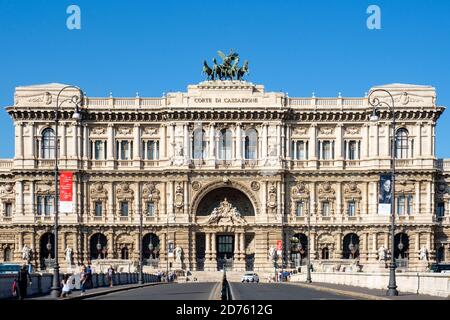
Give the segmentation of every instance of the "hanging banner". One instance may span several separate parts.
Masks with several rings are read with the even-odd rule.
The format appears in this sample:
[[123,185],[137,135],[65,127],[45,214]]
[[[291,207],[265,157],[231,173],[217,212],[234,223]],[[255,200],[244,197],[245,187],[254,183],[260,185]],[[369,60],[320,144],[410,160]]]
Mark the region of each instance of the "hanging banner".
[[282,240],[277,240],[277,254],[280,255],[282,254]]
[[61,172],[60,174],[59,193],[60,210],[58,210],[62,213],[72,213],[73,211],[73,187],[72,183],[73,179],[73,172]]
[[392,196],[392,182],[391,175],[381,175],[380,178],[379,195],[378,210],[378,214],[381,215],[387,216],[391,215],[391,208],[392,202],[391,204]]

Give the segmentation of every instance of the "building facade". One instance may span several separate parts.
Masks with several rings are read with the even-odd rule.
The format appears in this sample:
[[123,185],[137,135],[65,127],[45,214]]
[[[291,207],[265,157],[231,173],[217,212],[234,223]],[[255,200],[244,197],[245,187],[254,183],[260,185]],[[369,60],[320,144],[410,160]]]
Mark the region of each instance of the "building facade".
[[[140,251],[139,223],[142,216],[143,226],[142,250],[145,264],[159,269],[220,270],[225,264],[234,270],[273,270],[275,261],[290,268],[304,264],[308,256],[308,246],[314,267],[338,269],[358,263],[363,271],[377,269],[390,254],[389,216],[379,214],[380,176],[390,171],[391,115],[387,108],[382,109],[378,123],[369,121],[372,110],[367,98],[292,98],[281,92],[266,92],[264,86],[242,81],[207,81],[188,87],[187,92],[172,92],[160,98],[84,98],[80,120],[71,119],[74,107],[70,99],[77,91],[65,90],[60,99],[58,138],[55,138],[56,95],[65,85],[55,84],[20,87],[16,89],[13,106],[5,108],[15,123],[15,158],[10,160],[0,160],[0,261],[25,262],[27,248],[32,249],[30,259],[37,269],[50,267],[55,250],[53,245],[55,152],[59,152],[59,170],[73,172],[73,213],[60,213],[58,251],[62,267],[111,260],[137,262]],[[395,254],[400,266],[412,269],[421,267],[426,262],[450,260],[450,161],[435,158],[435,125],[444,108],[437,105],[435,88],[425,86],[394,84],[379,87],[390,91],[395,99],[397,125],[396,164],[397,169],[395,202],[396,206]],[[282,254],[275,254],[279,239],[283,245]]]

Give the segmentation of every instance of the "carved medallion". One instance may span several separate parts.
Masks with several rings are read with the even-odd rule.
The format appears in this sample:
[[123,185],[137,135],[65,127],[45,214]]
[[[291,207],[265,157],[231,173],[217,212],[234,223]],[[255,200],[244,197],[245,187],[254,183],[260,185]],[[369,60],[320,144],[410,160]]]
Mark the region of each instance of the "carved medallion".
[[257,181],[253,181],[251,184],[251,189],[254,191],[258,191],[260,189],[260,185]]
[[200,190],[201,186],[201,183],[197,181],[194,181],[192,184],[192,188],[195,192],[196,191]]

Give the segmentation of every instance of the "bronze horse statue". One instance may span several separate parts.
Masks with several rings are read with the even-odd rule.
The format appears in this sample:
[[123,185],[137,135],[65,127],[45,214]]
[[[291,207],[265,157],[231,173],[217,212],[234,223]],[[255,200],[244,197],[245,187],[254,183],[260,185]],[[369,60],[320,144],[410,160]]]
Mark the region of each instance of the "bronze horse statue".
[[214,70],[210,68],[205,59],[203,69],[203,74],[207,75],[207,80],[215,80],[215,76],[213,71]]
[[244,64],[237,72],[237,80],[243,80],[243,77],[247,74],[249,74],[249,65],[247,59]]

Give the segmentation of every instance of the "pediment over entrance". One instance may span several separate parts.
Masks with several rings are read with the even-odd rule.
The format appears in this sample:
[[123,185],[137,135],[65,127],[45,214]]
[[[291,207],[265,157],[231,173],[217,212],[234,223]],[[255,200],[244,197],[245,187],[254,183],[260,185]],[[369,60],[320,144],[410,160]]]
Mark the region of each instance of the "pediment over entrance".
[[211,213],[211,214],[206,222],[207,225],[211,225],[215,224],[220,225],[244,225],[248,223],[241,215],[237,208],[233,206],[225,197],[224,200],[220,202],[219,206],[215,207]]

